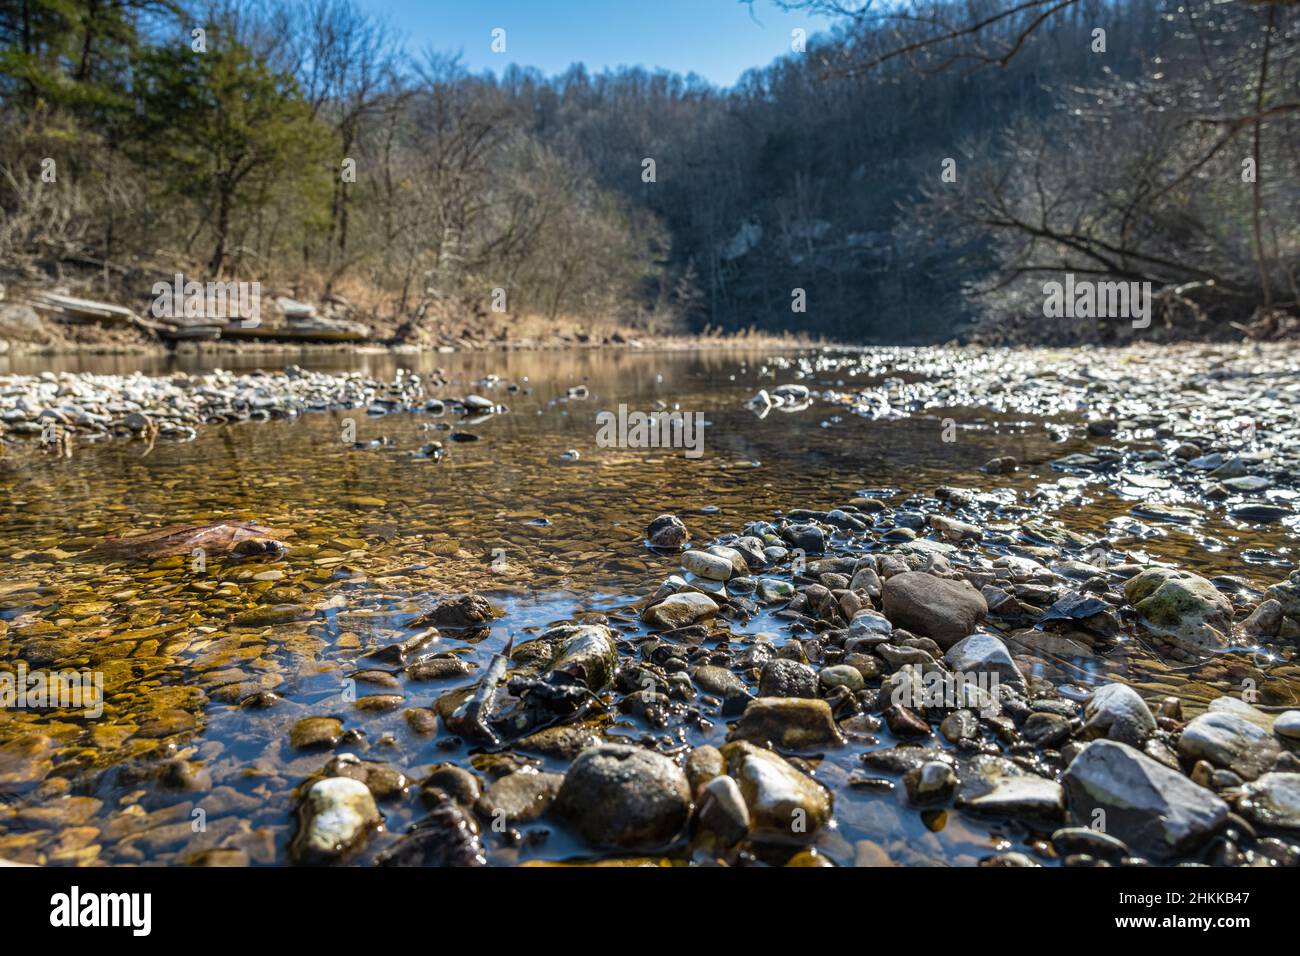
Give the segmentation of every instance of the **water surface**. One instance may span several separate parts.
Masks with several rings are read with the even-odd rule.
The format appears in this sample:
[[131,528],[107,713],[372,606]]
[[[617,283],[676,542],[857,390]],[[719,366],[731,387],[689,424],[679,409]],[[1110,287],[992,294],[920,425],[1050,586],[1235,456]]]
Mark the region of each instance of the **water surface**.
[[[293,830],[290,792],[329,758],[289,747],[288,730],[303,716],[334,715],[356,735],[337,749],[402,768],[413,782],[409,794],[380,805],[396,834],[422,813],[415,785],[440,761],[500,772],[502,762],[411,726],[403,713],[475,677],[388,689],[348,684],[366,652],[408,636],[407,622],[440,596],[478,589],[508,612],[479,643],[442,640],[482,667],[512,634],[520,640],[553,622],[602,613],[631,638],[643,632],[621,607],[653,590],[678,564],[643,547],[644,526],[664,511],[683,517],[698,542],[794,507],[830,509],[861,493],[931,494],[942,485],[998,490],[1081,532],[1097,532],[1134,503],[1096,485],[1065,481],[1047,462],[1089,446],[1080,438],[1057,442],[1038,418],[973,409],[931,410],[915,417],[874,422],[824,404],[760,419],[743,405],[757,389],[797,380],[790,371],[768,369],[765,354],[586,351],[413,356],[343,355],[164,360],[64,359],[65,369],[101,372],[200,370],[205,365],[278,368],[287,362],[388,378],[400,367],[444,375],[441,397],[476,393],[508,405],[510,411],[468,425],[449,415],[370,415],[359,409],[203,429],[192,443],[110,441],[78,446],[71,460],[20,448],[0,462],[0,662],[93,669],[106,676],[106,713],[96,721],[74,711],[0,711],[0,857],[67,863],[184,862],[210,846],[239,846],[258,863],[282,862]],[[861,770],[859,745],[821,761],[815,772],[836,794],[836,826],[818,844],[835,863],[852,864],[860,840],[891,844],[902,862],[970,864],[993,849],[1035,838],[1012,825],[904,810],[897,796],[852,788],[848,776]],[[80,554],[108,534],[219,520],[247,520],[294,532],[284,560],[210,564],[198,571],[186,557],[134,564]],[[1206,574],[1237,574],[1267,585],[1285,571],[1242,561],[1246,547],[1292,562],[1294,534],[1284,526],[1244,528],[1211,521],[1193,528],[1170,527],[1142,545],[1148,555]],[[702,413],[707,423],[703,457],[691,460],[679,450],[598,447],[596,415],[621,405],[648,412],[663,408]],[[1181,692],[1194,705],[1232,686],[1222,665],[1180,674],[1138,650],[1115,661],[1068,665],[1050,677],[1085,682],[1111,671]],[[592,853],[550,822],[524,828],[549,833],[517,846],[485,834],[493,862],[587,858]],[[725,739],[723,720],[658,743],[666,750]],[[736,632],[785,640],[782,622],[762,613]],[[359,710],[350,693],[403,695],[392,710]],[[1026,465],[1012,476],[983,475],[980,465],[1006,454]],[[661,734],[621,717],[609,733],[651,742]],[[159,758],[183,758],[201,777],[158,771]],[[269,710],[239,706],[264,689],[283,698]],[[440,463],[411,454],[435,439],[447,447]],[[358,451],[341,440],[350,418],[358,441],[377,445]],[[800,380],[814,390],[842,385],[832,376]],[[947,416],[960,424],[955,442],[942,440]],[[450,442],[452,430],[475,434],[478,441]],[[529,757],[557,772],[564,764]]]

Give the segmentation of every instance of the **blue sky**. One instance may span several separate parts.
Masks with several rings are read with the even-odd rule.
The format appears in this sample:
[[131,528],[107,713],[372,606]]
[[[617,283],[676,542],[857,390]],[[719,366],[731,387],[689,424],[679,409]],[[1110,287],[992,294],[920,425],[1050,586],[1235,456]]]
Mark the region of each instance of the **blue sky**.
[[[413,55],[431,47],[442,52],[463,52],[462,62],[473,72],[497,71],[511,62],[539,68],[548,75],[565,71],[570,64],[581,61],[593,72],[624,65],[662,68],[683,74],[694,72],[716,85],[731,86],[746,69],[767,64],[790,50],[792,28],[804,28],[809,36],[830,26],[827,20],[782,12],[769,0],[755,0],[752,11],[738,0],[358,0],[364,8],[387,19]],[[506,53],[491,51],[493,28],[505,29]]]

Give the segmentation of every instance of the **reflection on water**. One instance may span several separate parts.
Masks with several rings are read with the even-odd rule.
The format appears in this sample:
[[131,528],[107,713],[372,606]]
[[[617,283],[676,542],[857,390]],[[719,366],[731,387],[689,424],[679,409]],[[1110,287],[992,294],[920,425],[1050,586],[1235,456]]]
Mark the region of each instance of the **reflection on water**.
[[[967,410],[897,421],[867,421],[820,405],[759,420],[743,404],[757,388],[787,381],[762,374],[762,356],[731,353],[658,354],[589,351],[452,355],[219,358],[224,368],[300,365],[390,377],[398,367],[446,373],[445,397],[475,392],[509,405],[510,413],[467,424],[450,415],[367,415],[364,409],[205,429],[193,443],[159,443],[147,457],[138,441],[81,446],[70,461],[18,447],[0,463],[0,663],[102,672],[107,700],[99,720],[68,710],[0,710],[0,857],[67,863],[181,861],[208,847],[239,847],[256,862],[281,862],[293,830],[290,792],[329,758],[290,747],[288,731],[303,716],[337,716],[349,736],[339,748],[402,770],[414,785],[381,806],[393,834],[421,815],[416,783],[438,762],[472,765],[488,777],[515,759],[562,771],[563,761],[473,754],[418,725],[409,712],[476,677],[374,685],[350,680],[372,651],[410,635],[405,625],[438,596],[480,589],[508,612],[478,644],[443,638],[433,650],[454,651],[481,669],[506,640],[585,613],[606,613],[629,636],[642,631],[620,608],[676,570],[677,562],[643,548],[643,530],[652,517],[671,510],[686,519],[697,542],[790,507],[831,508],[867,488],[931,494],[940,484],[1004,490],[1080,531],[1097,531],[1133,503],[1053,473],[1045,463],[1083,447],[1054,441],[1038,423]],[[852,863],[854,840],[903,836],[913,862],[970,863],[1006,834],[996,823],[904,813],[894,797],[852,787],[859,747],[823,760],[816,775],[836,792],[836,822],[819,845],[838,863]],[[110,534],[220,520],[252,521],[293,533],[281,561],[175,555],[143,562],[88,551]],[[1283,554],[1293,544],[1284,529],[1250,531],[1212,526],[1171,530],[1141,544],[1147,553],[1208,574],[1282,576],[1240,561],[1246,546]],[[704,455],[693,461],[677,450],[598,447],[596,414],[622,404],[647,412],[669,407],[706,416]],[[1122,662],[1061,662],[1052,679],[1083,683],[1116,665],[1154,692],[1166,688],[1194,701],[1214,696],[1227,671],[1203,670],[1193,680],[1136,651]],[[550,838],[514,847],[488,840],[495,863],[589,853],[549,824]],[[198,362],[98,358],[82,370],[99,372],[197,370]],[[1029,466],[1011,477],[980,474],[980,464],[1010,454]],[[783,638],[782,622],[761,613],[736,632]],[[721,721],[690,732],[684,743],[722,742],[727,729]],[[412,454],[435,439],[447,448],[442,462]],[[956,442],[941,441],[942,417],[964,425]],[[358,441],[378,446],[356,451],[340,439],[350,418]],[[638,739],[643,729],[620,719],[608,732]],[[267,691],[281,698],[273,707],[250,706]],[[452,431],[473,433],[478,441],[448,441]]]

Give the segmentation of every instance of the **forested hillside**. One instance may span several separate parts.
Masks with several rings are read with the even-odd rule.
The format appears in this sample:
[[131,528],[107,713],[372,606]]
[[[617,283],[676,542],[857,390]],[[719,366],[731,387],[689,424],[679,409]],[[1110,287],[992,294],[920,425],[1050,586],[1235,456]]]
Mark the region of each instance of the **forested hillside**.
[[416,47],[347,0],[202,4],[155,0],[5,0],[0,12],[0,282],[65,281],[137,301],[170,275],[271,281],[306,295],[340,294],[407,334],[436,314],[488,315],[501,289],[510,315],[615,320],[650,330],[759,327],[870,342],[940,341],[977,332],[993,339],[1099,339],[1119,333],[1094,322],[1044,323],[1042,282],[1067,272],[1153,282],[1162,330],[1216,336],[1252,321],[1283,325],[1300,298],[1300,68],[1297,3],[1142,0],[911,4],[881,16],[840,0],[783,2],[838,15],[837,27],[724,91],[692,78],[635,69],[592,75],[579,66],[555,78],[512,67],[499,76],[468,74],[450,49],[409,56]]

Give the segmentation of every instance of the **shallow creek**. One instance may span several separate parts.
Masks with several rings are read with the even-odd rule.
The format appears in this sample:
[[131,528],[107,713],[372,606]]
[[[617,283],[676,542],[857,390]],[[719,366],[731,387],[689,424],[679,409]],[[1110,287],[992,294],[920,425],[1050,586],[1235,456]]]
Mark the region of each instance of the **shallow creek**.
[[[239,848],[256,864],[283,863],[295,828],[292,792],[337,752],[401,769],[408,784],[380,803],[387,825],[356,860],[367,863],[423,813],[418,786],[435,763],[452,762],[488,778],[521,761],[561,774],[568,762],[531,753],[483,754],[447,732],[416,729],[404,713],[477,678],[510,637],[523,642],[549,624],[603,615],[632,643],[648,631],[626,607],[678,570],[679,558],[645,547],[645,525],[662,512],[680,516],[697,544],[792,508],[831,509],[865,493],[893,502],[946,485],[1001,493],[1040,520],[1095,535],[1143,499],[1050,467],[1050,462],[1096,445],[1078,429],[1059,441],[1045,425],[1079,423],[1080,410],[1057,410],[1050,417],[984,408],[927,409],[911,417],[873,420],[816,399],[804,410],[759,417],[744,404],[758,389],[798,380],[815,391],[844,385],[835,370],[799,379],[757,354],[590,352],[249,358],[246,367],[352,369],[389,380],[398,367],[444,375],[433,396],[482,395],[510,409],[466,424],[450,413],[367,415],[365,408],[202,428],[193,442],[106,441],[78,444],[67,459],[15,442],[0,463],[0,668],[87,669],[104,674],[103,716],[53,709],[0,709],[0,858],[64,864],[181,863],[212,847]],[[850,785],[867,744],[855,743],[811,764],[835,797],[834,822],[816,844],[835,864],[851,865],[866,841],[886,848],[895,862],[968,865],[998,847],[1020,847],[1033,835],[1016,825],[950,811],[916,813],[893,794]],[[1196,523],[1165,523],[1127,551],[1211,576],[1236,575],[1262,589],[1294,568],[1297,539],[1293,523],[1246,524],[1213,515]],[[409,621],[439,598],[473,589],[505,611],[479,641],[443,637],[432,650],[455,651],[478,668],[468,676],[418,682],[397,671],[391,687],[349,681],[367,654],[410,635]],[[250,521],[292,534],[280,560],[172,557],[138,562],[86,553],[108,535],[214,521]],[[1186,669],[1135,643],[1085,661],[1061,661],[1044,676],[1080,685],[1118,675],[1145,693],[1181,695],[1190,717],[1240,676],[1222,661]],[[598,446],[596,415],[623,405],[646,412],[664,406],[705,415],[704,453]],[[602,856],[550,819],[520,825],[522,837],[483,833],[492,863],[577,860]],[[289,729],[308,716],[337,717],[348,736],[330,752],[294,749]],[[201,370],[203,363],[99,359],[42,367],[103,372]],[[705,724],[674,727],[666,751],[725,740],[728,719],[713,713]],[[763,633],[779,646],[790,631],[766,608],[731,630],[741,642]],[[607,736],[650,740],[666,734],[617,713],[603,726]],[[1300,687],[1293,665],[1271,678],[1280,699]],[[1022,467],[1010,474],[984,474],[981,465],[1011,455]],[[280,695],[273,708],[240,706],[261,690]],[[433,440],[445,445],[441,462],[411,454]],[[343,442],[349,418],[366,449]],[[946,417],[958,424],[954,441],[944,441]],[[448,441],[451,431],[472,433],[478,440]],[[895,742],[881,727],[878,746]]]

